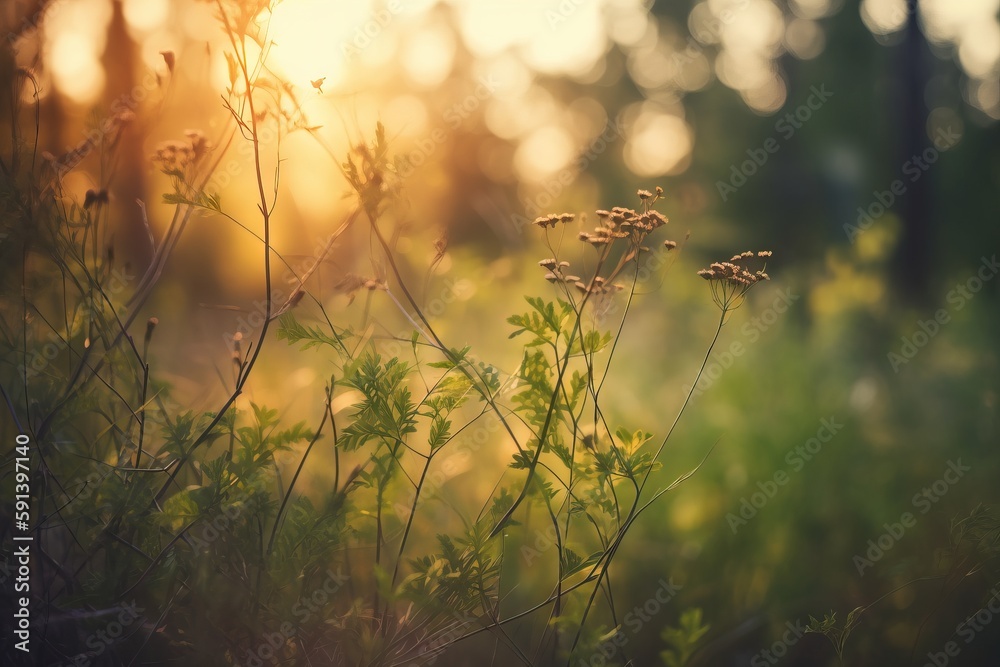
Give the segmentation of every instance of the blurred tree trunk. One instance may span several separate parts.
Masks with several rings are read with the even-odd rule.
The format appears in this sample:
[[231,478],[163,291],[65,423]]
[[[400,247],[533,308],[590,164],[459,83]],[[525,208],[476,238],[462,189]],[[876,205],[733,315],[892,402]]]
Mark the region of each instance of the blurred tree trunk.
[[120,0],[114,0],[112,19],[108,27],[107,44],[102,60],[106,75],[103,110],[104,115],[123,104],[136,111],[136,118],[124,132],[119,145],[115,171],[110,176],[108,188],[112,201],[112,221],[116,224],[114,244],[116,252],[134,266],[145,267],[151,259],[151,247],[135,200],[146,198],[146,181],[143,160],[143,122],[138,110],[140,100],[152,95],[154,91],[146,91],[147,95],[137,96],[134,91],[139,83],[136,68],[138,57],[136,45],[128,33]]
[[[933,167],[911,183],[904,174],[907,190],[901,198],[899,211],[902,224],[901,235],[894,260],[894,287],[905,302],[915,305],[926,304],[930,298],[929,279],[934,272],[931,262],[931,235]],[[919,26],[917,0],[907,0],[908,14],[903,41],[897,51],[898,88],[896,116],[899,120],[898,150],[899,168],[932,145],[927,135],[928,110],[925,95],[928,78],[927,59],[929,55],[928,46]]]

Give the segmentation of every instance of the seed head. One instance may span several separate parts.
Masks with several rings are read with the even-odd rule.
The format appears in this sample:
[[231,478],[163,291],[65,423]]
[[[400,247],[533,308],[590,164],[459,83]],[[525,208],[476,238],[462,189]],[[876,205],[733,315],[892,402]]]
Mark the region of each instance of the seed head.
[[715,262],[709,265],[708,269],[698,270],[698,275],[710,282],[714,301],[724,312],[739,307],[743,303],[746,294],[753,285],[770,278],[763,267],[754,271],[745,265],[753,258],[765,258],[771,255],[770,251],[761,251],[757,253],[746,251],[733,256],[728,262]]

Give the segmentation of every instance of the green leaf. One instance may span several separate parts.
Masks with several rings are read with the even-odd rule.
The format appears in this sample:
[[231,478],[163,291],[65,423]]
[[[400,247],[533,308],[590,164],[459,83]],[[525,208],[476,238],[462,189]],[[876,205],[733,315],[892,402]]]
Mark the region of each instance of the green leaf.
[[277,339],[286,339],[291,345],[304,341],[300,349],[304,350],[323,345],[327,345],[339,350],[344,349],[343,339],[352,336],[347,332],[335,332],[332,336],[315,327],[306,327],[300,324],[290,312],[278,317]]

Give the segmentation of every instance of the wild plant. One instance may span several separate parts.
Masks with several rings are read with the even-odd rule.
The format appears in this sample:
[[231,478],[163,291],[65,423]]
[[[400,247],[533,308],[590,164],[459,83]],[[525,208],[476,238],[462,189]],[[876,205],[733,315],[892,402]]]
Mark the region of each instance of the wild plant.
[[[614,593],[612,566],[637,518],[696,472],[697,466],[662,486],[654,472],[692,396],[688,393],[672,421],[651,431],[616,424],[602,397],[626,380],[611,373],[645,259],[655,252],[678,253],[678,242],[655,237],[669,221],[657,208],[665,192],[638,190],[638,207],[600,210],[590,231],[574,231],[586,218],[563,212],[534,220],[548,256],[537,263],[549,290],[506,319],[522,361],[510,374],[478,358],[469,344],[450,345],[423,308],[398,242],[403,229],[393,210],[406,191],[382,124],[337,163],[357,202],[307,269],[296,269],[271,245],[279,173],[265,174],[261,126],[318,135],[300,110],[294,89],[266,68],[269,38],[259,18],[270,2],[216,1],[216,11],[229,43],[229,84],[223,99],[231,121],[215,138],[196,131],[159,146],[151,160],[168,180],[173,216],[158,239],[143,204],[138,209],[153,246],[153,261],[140,277],[117,266],[111,232],[110,168],[80,204],[62,187],[65,175],[91,159],[113,166],[117,142],[134,112],[118,112],[100,140],[87,140],[65,156],[35,160],[35,145],[14,118],[9,158],[4,159],[5,270],[23,289],[5,292],[3,395],[15,429],[36,443],[31,490],[37,506],[33,531],[41,558],[32,598],[39,630],[38,664],[176,656],[203,664],[428,664],[471,641],[499,661],[535,665],[588,661],[622,633],[626,607]],[[265,313],[258,334],[233,336],[226,396],[210,411],[192,409],[159,377],[155,365],[159,320],[147,306],[191,219],[205,215],[227,219],[258,240]],[[315,403],[316,425],[284,423],[277,410],[245,400],[244,392],[272,337],[307,350],[331,376]],[[311,291],[310,278],[349,228],[367,225],[375,275],[345,274],[338,285],[344,293],[366,292],[401,312],[406,331],[375,337],[373,322],[350,326]],[[728,318],[765,274],[768,252],[742,253],[700,271],[721,315],[692,386],[692,393]],[[208,190],[214,172],[233,141],[249,142],[259,220],[244,222],[227,212],[220,194]],[[486,444],[469,458],[508,461],[503,471],[473,465],[476,482],[490,491],[467,503],[449,502],[437,468],[479,430]],[[693,610],[666,636],[668,665],[684,664],[707,629]],[[109,612],[125,602],[137,611],[135,621],[105,645],[90,642]],[[291,278],[286,298],[275,299],[275,263],[285,265]],[[552,540],[547,554],[535,549],[536,514]],[[626,640],[604,659],[628,663]],[[427,275],[448,249],[439,238]],[[319,459],[332,459],[332,472],[316,468]],[[350,402],[347,416],[334,406]]]

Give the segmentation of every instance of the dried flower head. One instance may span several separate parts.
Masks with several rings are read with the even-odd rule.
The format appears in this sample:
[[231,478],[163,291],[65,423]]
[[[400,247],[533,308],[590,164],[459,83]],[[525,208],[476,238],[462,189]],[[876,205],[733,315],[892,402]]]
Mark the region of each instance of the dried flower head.
[[155,329],[158,324],[158,318],[154,317],[150,317],[147,321],[146,329],[144,337],[144,345],[148,347]]
[[759,282],[770,279],[764,270],[767,266],[762,264],[760,268],[755,270],[747,265],[751,259],[771,257],[771,251],[763,251],[756,253],[748,251],[735,255],[728,262],[714,262],[706,269],[699,270],[697,274],[706,280],[710,282],[714,302],[725,312],[737,308],[742,304],[749,289]]
[[152,157],[153,161],[159,165],[162,172],[175,176],[183,176],[183,172],[189,168],[195,166],[208,151],[210,147],[209,143],[202,132],[198,130],[187,130],[184,134],[187,140],[173,140],[162,142],[158,145]]
[[533,224],[542,228],[554,227],[561,222],[563,223],[570,222],[575,219],[574,215],[567,213],[561,214],[552,214],[545,216],[540,216],[534,220]]
[[106,204],[109,200],[107,190],[103,189],[98,190],[88,189],[85,194],[85,200],[83,206],[84,209],[88,209],[95,204]]
[[[639,189],[637,193],[642,204],[639,210],[619,206],[596,210],[598,224],[591,229],[578,231],[577,237],[579,241],[594,247],[598,255],[597,269],[589,279],[567,274],[564,270],[570,264],[555,257],[543,259],[538,262],[539,266],[546,270],[545,279],[553,283],[569,283],[585,295],[607,294],[621,291],[625,287],[612,281],[631,263],[636,262],[641,254],[650,249],[644,244],[649,234],[668,223],[667,217],[653,208],[653,204],[663,195],[663,189],[657,186],[654,191]],[[532,223],[544,229],[553,228],[558,224],[570,222],[578,219],[572,213],[541,215]],[[613,265],[610,261],[615,250],[620,250],[619,259]],[[663,245],[669,250],[675,248],[677,244],[671,240]]]

